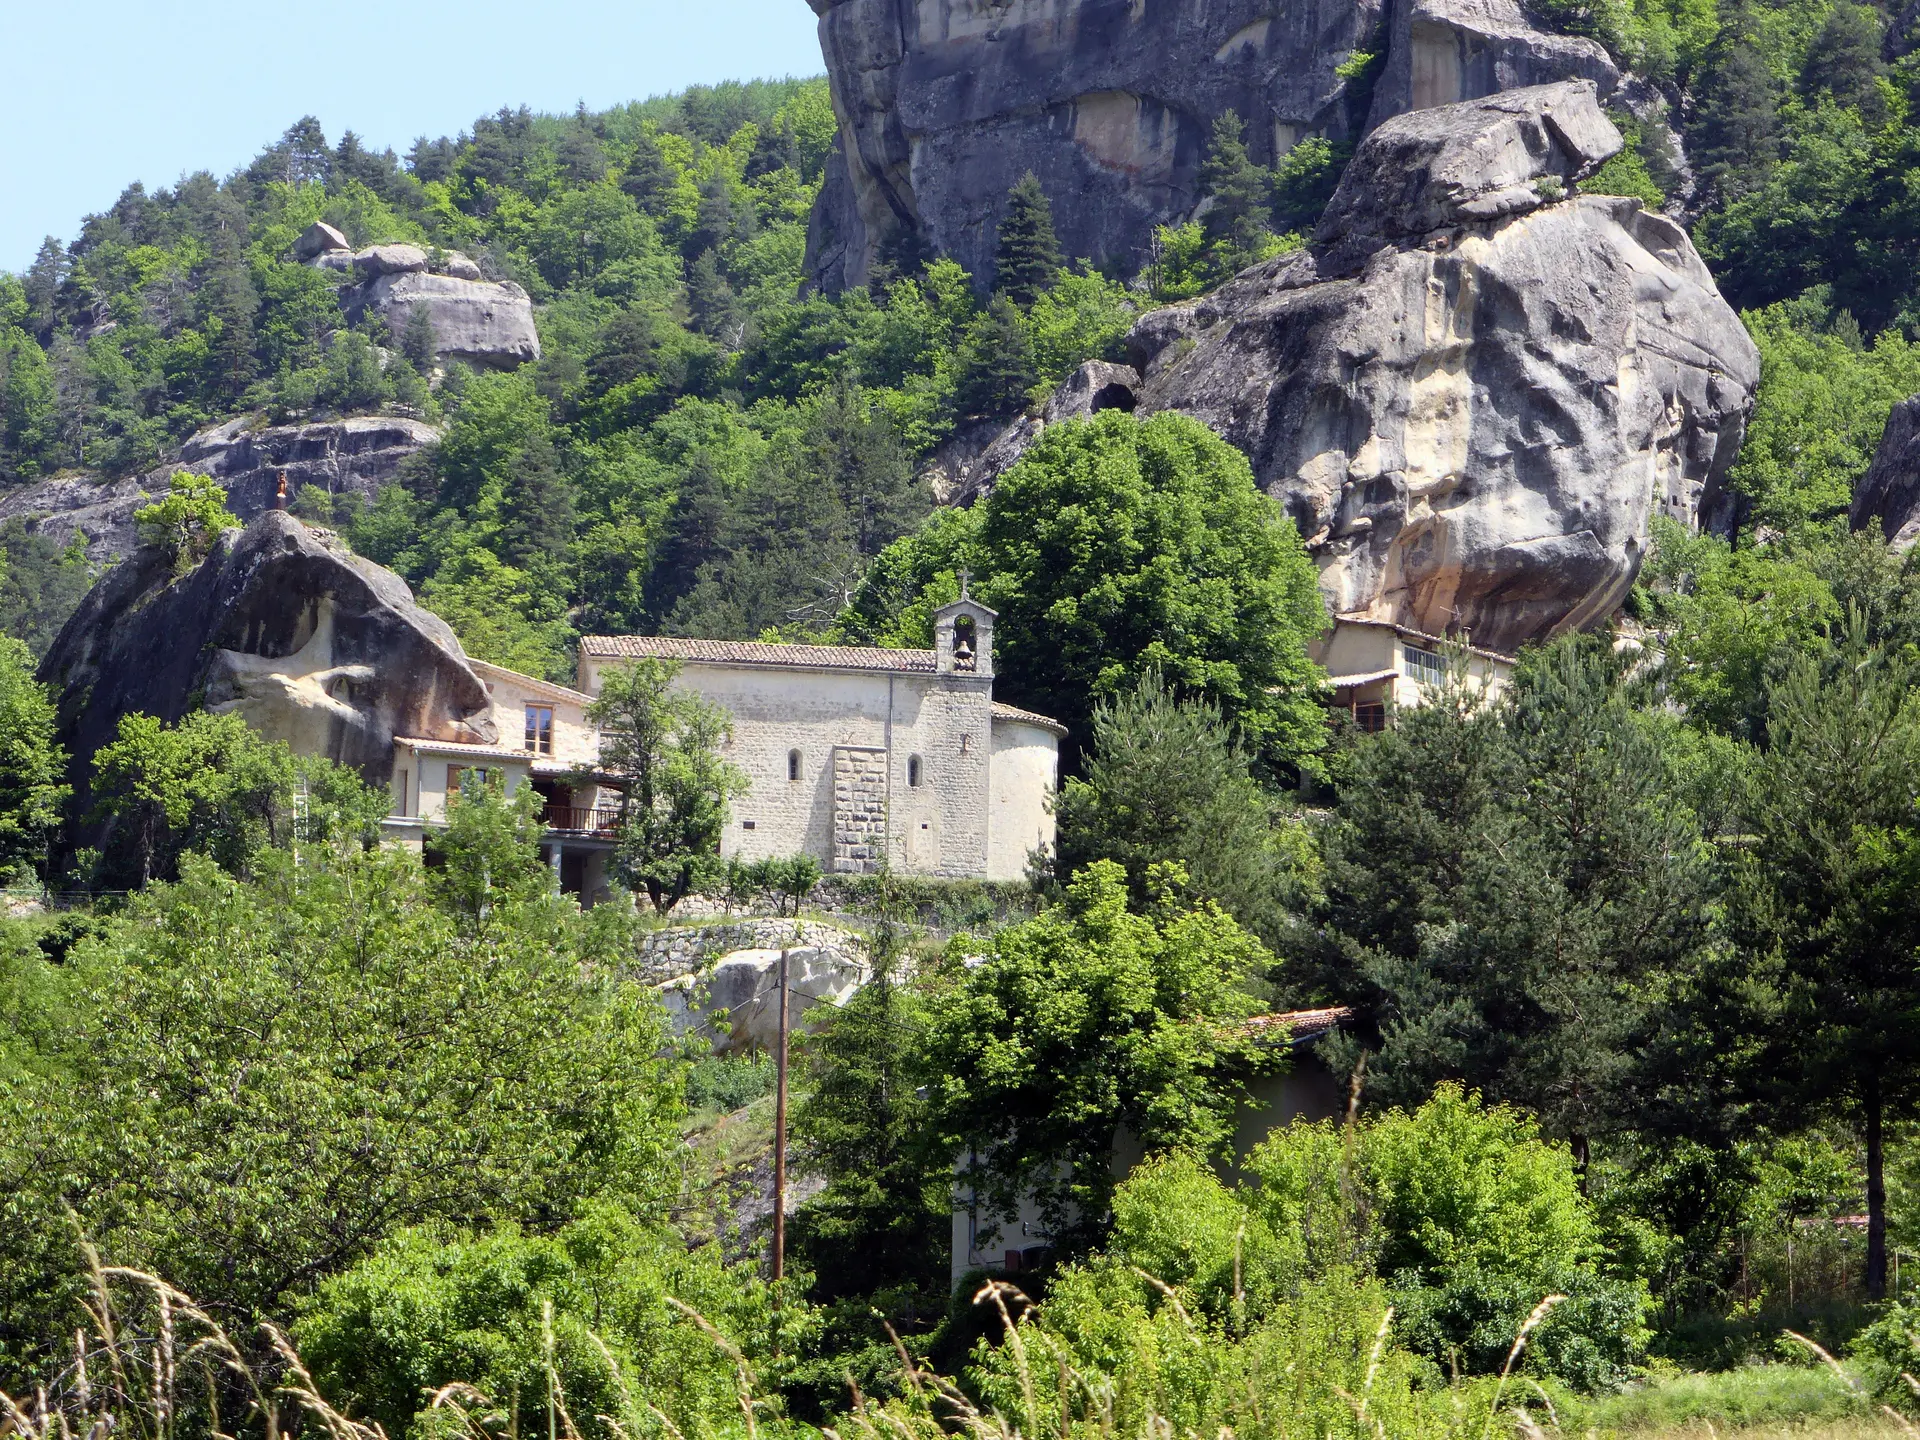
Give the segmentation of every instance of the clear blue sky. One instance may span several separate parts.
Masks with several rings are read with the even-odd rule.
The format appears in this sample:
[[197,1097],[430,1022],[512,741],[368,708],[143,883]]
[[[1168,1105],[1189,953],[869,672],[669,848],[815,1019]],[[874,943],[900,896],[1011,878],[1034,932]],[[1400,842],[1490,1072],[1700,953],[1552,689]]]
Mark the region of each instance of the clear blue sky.
[[582,99],[592,109],[719,80],[818,74],[824,69],[807,0],[610,0],[509,4],[496,0],[388,0],[379,4],[288,4],[259,0],[0,0],[0,268],[23,271],[47,233],[70,241],[85,214],[106,209],[134,179],[156,189],[202,167],[222,176],[243,164],[303,114],[317,115],[331,141],[350,128],[374,146],[405,151],[417,135],[452,135],[504,104],[565,113]]

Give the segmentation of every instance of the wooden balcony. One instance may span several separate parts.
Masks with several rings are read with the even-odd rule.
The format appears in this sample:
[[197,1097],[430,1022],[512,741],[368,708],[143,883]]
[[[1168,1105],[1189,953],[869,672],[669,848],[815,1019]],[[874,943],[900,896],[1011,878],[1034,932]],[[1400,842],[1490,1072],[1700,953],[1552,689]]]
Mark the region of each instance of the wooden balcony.
[[550,803],[543,808],[542,820],[546,830],[611,838],[618,829],[619,809],[611,806],[589,807],[566,806]]

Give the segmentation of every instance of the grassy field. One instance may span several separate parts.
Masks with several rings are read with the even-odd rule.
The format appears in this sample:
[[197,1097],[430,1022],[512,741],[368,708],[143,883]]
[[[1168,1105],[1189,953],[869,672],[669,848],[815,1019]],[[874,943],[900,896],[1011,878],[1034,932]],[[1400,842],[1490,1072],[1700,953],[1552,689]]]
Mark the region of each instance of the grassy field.
[[1633,1437],[1694,1436],[1722,1440],[1736,1435],[1745,1440],[1816,1440],[1864,1440],[1868,1437],[1897,1436],[1912,1440],[1916,1432],[1872,1402],[1839,1373],[1824,1365],[1766,1364],[1712,1374],[1683,1373],[1660,1376],[1615,1395],[1567,1405],[1559,1418],[1566,1434]]

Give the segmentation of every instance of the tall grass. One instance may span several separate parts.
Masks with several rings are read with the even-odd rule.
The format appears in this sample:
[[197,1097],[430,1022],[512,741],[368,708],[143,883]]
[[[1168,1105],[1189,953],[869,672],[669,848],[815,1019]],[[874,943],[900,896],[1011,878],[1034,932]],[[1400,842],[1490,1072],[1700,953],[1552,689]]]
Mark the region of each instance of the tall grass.
[[[1517,1370],[1529,1337],[1557,1297],[1543,1301],[1520,1330],[1500,1376],[1430,1390],[1413,1409],[1375,1390],[1389,1346],[1391,1311],[1379,1323],[1358,1389],[1339,1392],[1334,1424],[1323,1410],[1305,1429],[1282,1389],[1235,1398],[1234,1423],[1205,1438],[1152,1413],[1137,1425],[1120,1421],[1123,1378],[1078,1367],[1045,1329],[1015,1319],[1035,1307],[1012,1285],[994,1280],[973,1298],[996,1311],[1019,1380],[1017,1401],[1002,1410],[985,1409],[953,1380],[923,1367],[893,1335],[901,1376],[898,1395],[879,1403],[853,1389],[851,1408],[838,1424],[816,1431],[788,1420],[745,1355],[699,1312],[675,1299],[667,1302],[729,1358],[736,1377],[738,1419],[717,1432],[752,1439],[813,1435],[832,1440],[1245,1440],[1266,1436],[1319,1440],[1517,1440],[1681,1431],[1709,1440],[1727,1430],[1825,1420],[1849,1436],[1894,1433],[1902,1440],[1920,1440],[1920,1429],[1869,1401],[1853,1377],[1815,1345],[1821,1365],[1756,1367],[1727,1375],[1678,1377],[1600,1402],[1555,1401]],[[0,1440],[272,1440],[317,1434],[327,1440],[388,1440],[383,1428],[343,1413],[322,1395],[288,1337],[269,1324],[245,1347],[190,1297],[145,1271],[103,1264],[92,1247],[83,1247],[91,1284],[69,1360],[27,1396],[0,1395]],[[622,1364],[596,1339],[616,1394],[615,1413],[576,1414],[555,1363],[550,1305],[543,1324],[546,1440],[689,1440],[669,1417],[628,1385]],[[516,1396],[507,1404],[457,1380],[422,1394],[417,1433],[435,1440],[519,1440]],[[1166,1292],[1196,1346],[1210,1339]]]

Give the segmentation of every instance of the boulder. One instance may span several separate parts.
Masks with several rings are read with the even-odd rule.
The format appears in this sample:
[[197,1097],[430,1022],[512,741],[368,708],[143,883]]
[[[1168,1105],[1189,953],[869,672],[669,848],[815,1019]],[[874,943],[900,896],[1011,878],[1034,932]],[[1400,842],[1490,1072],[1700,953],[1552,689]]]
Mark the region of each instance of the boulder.
[[[875,263],[926,248],[957,259],[983,286],[990,281],[996,234],[1010,186],[1031,169],[1054,202],[1054,222],[1066,255],[1131,274],[1157,226],[1188,220],[1202,200],[1198,176],[1213,121],[1230,108],[1245,121],[1249,155],[1267,166],[1309,135],[1350,143],[1391,114],[1550,81],[1586,77],[1607,93],[1619,77],[1595,42],[1538,32],[1513,0],[1215,0],[1205,4],[1147,3],[1143,0],[812,0],[841,129],[808,230],[810,282],[830,290],[867,283]],[[1354,58],[1383,52],[1383,69],[1363,76]]]
[[1856,484],[1848,518],[1856,530],[1878,522],[1894,548],[1905,553],[1920,539],[1920,394],[1894,404],[1871,465]]
[[457,279],[473,281],[481,281],[484,277],[479,265],[469,257],[459,252],[447,252],[437,266],[432,267],[436,273],[443,273]]
[[461,360],[480,368],[509,369],[540,357],[541,349],[528,292],[513,282],[492,283],[418,272],[385,273],[342,298],[350,321],[372,313],[384,318],[393,337],[404,336],[415,312],[423,309],[431,320],[437,354],[444,359]]
[[[1314,246],[1259,264],[1209,296],[1142,316],[1130,334],[1138,413],[1174,410],[1200,418],[1249,456],[1258,482],[1285,505],[1316,555],[1330,608],[1502,649],[1607,618],[1626,595],[1645,552],[1651,514],[1725,532],[1737,521],[1737,499],[1724,487],[1759,380],[1758,352],[1679,226],[1627,199],[1589,195],[1551,201],[1537,180],[1575,177],[1611,144],[1567,86],[1553,85],[1442,109],[1381,127],[1359,150]],[[1390,156],[1423,156],[1399,171]]]
[[273,508],[279,472],[286,471],[290,495],[315,485],[335,496],[352,495],[370,503],[406,460],[437,440],[440,432],[423,422],[397,417],[356,417],[330,422],[258,428],[258,417],[249,414],[196,433],[181,448],[178,459],[139,476],[104,482],[89,476],[64,476],[37,482],[0,496],[0,522],[16,515],[27,517],[36,529],[63,544],[76,532],[87,536],[91,558],[98,564],[124,558],[139,544],[131,518],[151,494],[164,492],[171,473],[181,468],[216,477],[228,491],[227,504],[244,521]]
[[429,269],[428,253],[420,247],[409,244],[399,243],[373,246],[354,255],[354,267],[358,273],[369,280],[388,275],[422,273]]
[[[710,1041],[715,1052],[741,1054],[778,1047],[780,950],[776,949],[746,949],[723,955],[708,972],[682,977],[660,988],[670,1022],[677,1034],[692,1032]],[[842,1006],[867,978],[867,969],[855,956],[857,944],[846,948],[811,945],[788,950],[789,1026],[793,1032],[812,1027],[804,1017],[818,1005]]]
[[1618,85],[1621,76],[1602,45],[1590,39],[1541,32],[1528,21],[1516,0],[1407,0],[1389,7],[1385,63],[1375,85],[1370,123],[1377,126],[1391,116],[1566,79],[1583,78],[1592,81],[1604,98]]
[[1349,268],[1386,244],[1423,237],[1445,228],[1525,213],[1563,195],[1623,148],[1621,135],[1602,110],[1592,82],[1580,81],[1541,86],[1392,117],[1373,131],[1347,168],[1316,229],[1315,238],[1325,247],[1319,262],[1322,273]]
[[349,252],[351,248],[344,234],[334,227],[323,222],[316,221],[305,230],[295,242],[292,251],[293,258],[297,261],[309,261],[329,252]]
[[259,733],[357,768],[369,782],[385,785],[390,776],[395,735],[488,744],[497,741],[488,694],[447,625],[416,605],[405,582],[284,512],[269,511],[243,530],[227,532],[202,563],[177,577],[167,557],[151,547],[139,550],[95,585],[57,637],[38,674],[58,699],[59,735],[83,809],[92,755],[114,737],[121,716],[139,711],[173,723],[195,708],[240,712]]

